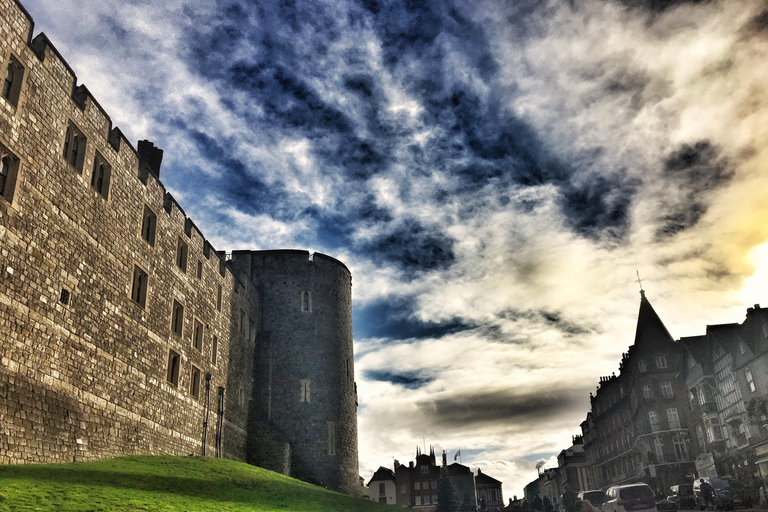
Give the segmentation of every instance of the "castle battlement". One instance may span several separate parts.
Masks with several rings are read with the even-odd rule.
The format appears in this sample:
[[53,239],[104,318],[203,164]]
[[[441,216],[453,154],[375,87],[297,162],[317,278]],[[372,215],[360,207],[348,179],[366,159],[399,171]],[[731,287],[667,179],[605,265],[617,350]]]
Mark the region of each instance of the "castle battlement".
[[0,73],[8,85],[0,96],[0,244],[0,464],[85,461],[125,454],[203,454],[246,461],[350,493],[358,487],[356,402],[352,349],[351,274],[344,264],[329,256],[294,250],[218,252],[159,179],[163,151],[145,139],[132,146],[43,32],[33,37],[34,21],[18,0],[0,0]]

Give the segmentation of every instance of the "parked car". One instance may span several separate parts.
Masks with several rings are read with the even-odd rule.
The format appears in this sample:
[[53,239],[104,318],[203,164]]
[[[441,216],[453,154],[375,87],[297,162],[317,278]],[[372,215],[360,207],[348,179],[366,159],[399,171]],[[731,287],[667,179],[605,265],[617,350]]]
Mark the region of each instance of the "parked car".
[[713,487],[715,492],[714,501],[715,508],[719,510],[729,510],[734,508],[734,494],[730,487],[729,481],[717,478],[704,478],[695,480],[693,484],[693,491],[696,502],[696,506],[701,510],[705,510],[707,505],[701,491],[701,481],[703,480],[709,483]]
[[673,501],[662,497],[662,498],[656,501],[656,507],[659,512],[677,512],[678,508],[677,504]]
[[639,483],[641,484],[622,485],[610,487],[606,492],[605,500],[602,506],[602,512],[657,512],[655,495],[652,489],[647,484]]
[[675,485],[670,488],[670,493],[667,499],[674,502],[679,510],[690,509],[694,509],[696,506],[696,500],[693,491],[693,484],[678,484],[680,485]]
[[606,493],[601,490],[588,490],[578,492],[577,499],[586,500],[590,501],[592,505],[599,508],[605,499]]

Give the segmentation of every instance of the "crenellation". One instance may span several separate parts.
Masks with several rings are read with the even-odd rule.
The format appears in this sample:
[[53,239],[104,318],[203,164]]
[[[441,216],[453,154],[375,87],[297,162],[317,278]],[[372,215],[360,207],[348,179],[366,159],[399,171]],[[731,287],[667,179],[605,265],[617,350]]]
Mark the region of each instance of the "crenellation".
[[[0,0],[0,63],[14,53],[26,71],[16,107],[0,99],[0,143],[20,159],[11,197],[0,197],[0,386],[0,429],[0,463],[57,462],[88,460],[130,453],[202,453],[245,460],[352,493],[357,488],[356,399],[350,369],[352,359],[351,274],[339,260],[302,250],[217,252],[159,179],[163,151],[144,139],[134,149],[84,85],[77,86],[76,76],[43,32],[32,39],[33,21],[16,0]],[[310,379],[312,401],[296,408],[300,379]],[[335,453],[328,455],[326,425],[336,424]],[[176,259],[180,241],[186,245],[186,264],[180,269]],[[312,307],[302,311],[302,293],[311,298]],[[208,425],[206,440],[202,439],[206,410]],[[70,122],[78,131],[66,135]]]

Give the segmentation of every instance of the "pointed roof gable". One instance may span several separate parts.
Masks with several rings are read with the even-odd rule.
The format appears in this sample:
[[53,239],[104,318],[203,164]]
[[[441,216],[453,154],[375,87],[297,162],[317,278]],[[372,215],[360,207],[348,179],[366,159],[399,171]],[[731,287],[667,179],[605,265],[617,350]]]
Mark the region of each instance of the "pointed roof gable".
[[659,345],[660,344],[674,343],[674,340],[655,311],[646,297],[644,291],[641,291],[641,299],[634,343],[636,347]]

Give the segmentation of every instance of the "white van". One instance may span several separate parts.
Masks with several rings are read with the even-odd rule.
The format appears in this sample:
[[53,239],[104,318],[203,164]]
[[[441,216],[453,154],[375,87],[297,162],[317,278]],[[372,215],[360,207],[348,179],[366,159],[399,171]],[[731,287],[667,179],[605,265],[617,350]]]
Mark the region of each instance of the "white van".
[[655,495],[652,489],[646,484],[641,483],[637,484],[613,486],[606,491],[605,500],[601,507],[603,512],[657,512]]

